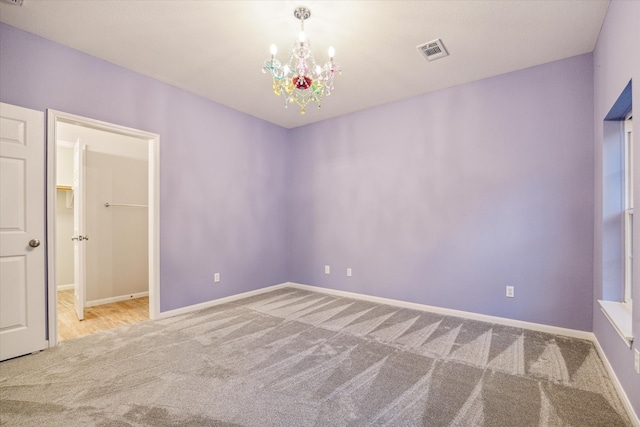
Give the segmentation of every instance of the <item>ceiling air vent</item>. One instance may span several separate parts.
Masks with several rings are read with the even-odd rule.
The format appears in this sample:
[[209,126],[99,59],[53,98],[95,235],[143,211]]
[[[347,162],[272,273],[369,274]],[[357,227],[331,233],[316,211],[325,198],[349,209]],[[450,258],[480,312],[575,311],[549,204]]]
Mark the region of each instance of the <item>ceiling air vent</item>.
[[417,48],[428,61],[432,61],[448,56],[449,54],[440,39],[437,39],[421,45],[417,46]]

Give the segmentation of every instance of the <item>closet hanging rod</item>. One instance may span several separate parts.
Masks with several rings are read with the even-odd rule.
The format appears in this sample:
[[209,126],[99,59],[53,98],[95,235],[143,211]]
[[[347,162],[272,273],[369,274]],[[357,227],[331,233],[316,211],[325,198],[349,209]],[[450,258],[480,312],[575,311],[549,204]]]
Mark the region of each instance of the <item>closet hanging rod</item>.
[[114,206],[129,207],[148,207],[147,205],[135,204],[118,204],[106,202],[104,205],[106,207]]

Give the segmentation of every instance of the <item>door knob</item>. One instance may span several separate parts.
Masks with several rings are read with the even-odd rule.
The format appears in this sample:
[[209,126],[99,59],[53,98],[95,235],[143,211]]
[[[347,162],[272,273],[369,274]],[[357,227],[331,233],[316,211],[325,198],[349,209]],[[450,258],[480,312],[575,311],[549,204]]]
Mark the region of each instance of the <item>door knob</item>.
[[29,241],[29,246],[34,248],[39,246],[40,245],[40,241],[37,239],[33,239]]

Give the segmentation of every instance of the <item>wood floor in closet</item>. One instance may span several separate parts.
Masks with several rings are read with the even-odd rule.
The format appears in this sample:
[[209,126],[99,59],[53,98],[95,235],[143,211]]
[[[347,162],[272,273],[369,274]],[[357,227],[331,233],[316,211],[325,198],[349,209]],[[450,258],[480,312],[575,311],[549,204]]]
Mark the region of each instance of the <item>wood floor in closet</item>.
[[149,320],[149,306],[148,297],[132,299],[98,306],[86,307],[84,313],[84,320],[78,321],[74,308],[74,291],[70,289],[57,291],[58,327],[58,340],[62,341],[93,334],[102,331]]

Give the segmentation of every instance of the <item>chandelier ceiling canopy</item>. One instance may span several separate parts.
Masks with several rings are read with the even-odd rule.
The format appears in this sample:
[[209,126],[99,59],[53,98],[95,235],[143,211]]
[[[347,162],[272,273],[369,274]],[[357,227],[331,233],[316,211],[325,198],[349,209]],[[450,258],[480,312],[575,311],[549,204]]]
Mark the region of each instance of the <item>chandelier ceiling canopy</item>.
[[341,74],[341,67],[334,60],[335,50],[331,46],[328,51],[329,60],[322,66],[317,64],[311,52],[310,43],[304,32],[304,23],[311,15],[311,11],[305,7],[299,7],[294,10],[294,16],[301,22],[301,30],[298,37],[294,42],[292,51],[288,61],[284,65],[275,57],[277,50],[277,45],[271,45],[271,57],[265,60],[262,72],[271,74],[275,94],[284,98],[285,107],[294,102],[300,106],[301,114],[305,114],[307,104],[315,103],[320,110],[323,96],[329,96],[334,89],[334,77]]

